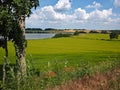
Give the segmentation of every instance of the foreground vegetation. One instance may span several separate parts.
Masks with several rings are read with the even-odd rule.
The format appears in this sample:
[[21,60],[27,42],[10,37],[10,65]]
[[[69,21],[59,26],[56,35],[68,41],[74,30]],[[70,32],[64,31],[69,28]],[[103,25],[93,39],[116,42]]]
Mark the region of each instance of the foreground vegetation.
[[[64,82],[65,82],[74,78],[80,78],[85,76],[86,75],[90,76],[95,74],[97,72],[104,73],[113,69],[114,69],[120,65],[120,36],[118,40],[109,40],[109,35],[107,34],[82,34],[78,36],[77,36],[62,38],[45,39],[35,40],[28,40],[27,53],[28,73],[29,76],[27,81],[24,85],[22,84],[21,90],[27,90],[22,88],[29,88],[29,90],[38,90],[39,87],[41,89],[39,90],[44,90],[45,88],[54,86],[59,85]],[[9,42],[9,56],[10,60],[9,61],[14,64],[15,63],[15,59],[13,49],[14,49],[12,43]],[[0,48],[0,53],[1,51],[0,58],[0,62],[2,65],[3,61],[3,57],[4,55],[3,50],[4,49]],[[30,82],[33,81],[34,79],[34,82]],[[31,76],[32,74],[32,78]]]

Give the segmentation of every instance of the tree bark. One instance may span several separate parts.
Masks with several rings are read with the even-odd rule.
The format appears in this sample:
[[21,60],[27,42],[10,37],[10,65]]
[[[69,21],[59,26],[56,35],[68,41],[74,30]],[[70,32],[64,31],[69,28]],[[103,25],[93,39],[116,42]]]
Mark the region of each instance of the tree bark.
[[17,71],[17,75],[18,79],[20,79],[24,77],[26,77],[26,48],[25,44],[26,46],[25,32],[25,16],[20,16],[18,19],[17,23],[18,23],[19,28],[18,28],[20,31],[21,32],[18,37],[19,37],[19,40],[16,41],[16,46],[15,44],[16,52],[17,60],[16,61]]
[[7,41],[7,37],[4,36],[4,44],[5,54],[3,67],[3,84],[5,84],[6,80],[6,74],[7,70],[6,72],[6,66],[8,62],[8,52]]
[[2,29],[4,30],[3,37],[4,37],[3,42],[3,47],[5,51],[4,61],[3,68],[3,84],[7,83],[6,82],[6,78],[7,78],[6,74],[7,74],[6,66],[8,62],[8,53],[7,40],[7,35],[6,22],[7,22],[5,18],[3,21],[3,26],[2,24],[3,28]]

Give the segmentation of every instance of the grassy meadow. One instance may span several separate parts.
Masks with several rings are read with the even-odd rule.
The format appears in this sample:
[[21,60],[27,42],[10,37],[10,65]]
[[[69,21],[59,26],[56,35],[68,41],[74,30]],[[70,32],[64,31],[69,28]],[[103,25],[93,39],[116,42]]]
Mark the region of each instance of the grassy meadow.
[[[96,64],[97,64],[102,61],[111,60],[116,60],[120,59],[120,36],[118,40],[109,40],[109,35],[107,34],[82,34],[78,36],[74,36],[65,38],[40,39],[36,40],[28,40],[27,53],[27,58],[28,60],[32,60],[32,64],[33,63],[35,67],[42,69],[43,67],[48,65],[48,61],[49,63],[53,63],[56,61],[63,63],[67,62],[69,66],[70,65],[73,65],[85,63],[90,63],[91,65]],[[15,54],[13,45],[10,41],[9,44],[9,60],[11,63],[15,63],[15,58],[14,56]],[[0,58],[0,62],[2,65],[3,61],[4,51],[1,47],[0,49],[0,53],[1,51]]]
[[[76,90],[87,90],[83,86],[87,85],[85,86],[92,89],[87,89],[88,90],[94,90],[96,87],[96,90],[105,90],[109,89],[107,87],[111,88],[108,90],[119,90],[120,88],[120,74],[119,70],[120,62],[120,36],[118,40],[110,40],[108,34],[82,34],[78,36],[74,36],[63,38],[52,38],[44,39],[32,40],[28,40],[27,53],[27,69],[28,73],[27,82],[21,83],[20,85],[20,89],[18,90],[65,90],[72,87],[73,88]],[[9,69],[12,70],[7,74],[9,75],[10,83],[8,83],[5,87],[0,81],[0,88],[7,88],[2,90],[16,90],[17,84],[15,76],[13,69]],[[15,63],[15,51],[13,45],[13,43],[9,42],[8,41],[9,55],[9,62],[13,64]],[[3,49],[1,47],[0,49],[0,63],[2,66],[4,58],[3,60],[5,54]],[[61,86],[56,89],[54,88],[57,86]],[[78,85],[82,85],[81,87],[78,87]],[[68,82],[72,80],[74,81],[70,82]],[[101,74],[101,73],[105,73],[106,74]],[[2,73],[2,69],[1,67],[1,71]],[[82,81],[85,85],[83,85]],[[89,77],[84,77],[87,76]],[[102,87],[97,87],[100,86]]]

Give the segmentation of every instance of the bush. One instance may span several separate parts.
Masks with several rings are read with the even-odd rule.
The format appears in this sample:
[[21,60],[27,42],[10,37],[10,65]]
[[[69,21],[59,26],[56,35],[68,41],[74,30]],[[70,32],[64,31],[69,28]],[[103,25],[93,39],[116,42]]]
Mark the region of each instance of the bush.
[[100,33],[97,31],[92,30],[92,31],[89,32],[91,33]]
[[79,35],[79,31],[75,31],[73,35]]
[[119,34],[114,32],[113,31],[110,35],[110,39],[118,39]]
[[102,30],[101,33],[104,34],[109,34],[109,31],[105,30]]
[[88,33],[84,31],[83,31],[79,31],[79,33]]
[[70,37],[72,35],[70,34],[66,34],[58,33],[59,34],[55,34],[55,36],[52,37],[54,38],[65,37]]

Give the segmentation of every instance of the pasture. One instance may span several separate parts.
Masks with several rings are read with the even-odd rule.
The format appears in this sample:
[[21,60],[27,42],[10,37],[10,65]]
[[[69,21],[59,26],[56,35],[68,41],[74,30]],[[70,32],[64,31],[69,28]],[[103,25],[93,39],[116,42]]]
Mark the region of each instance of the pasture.
[[[102,61],[111,60],[116,60],[120,59],[120,36],[118,40],[109,40],[109,35],[107,34],[80,34],[82,35],[69,37],[63,38],[42,39],[36,40],[28,40],[27,50],[27,59],[32,61],[32,62],[36,68],[42,69],[43,67],[48,65],[48,61],[49,63],[53,63],[56,61],[63,63],[67,62],[68,64],[73,66],[77,64],[88,63],[92,65],[97,64]],[[12,43],[10,42],[8,43],[9,53],[9,60],[11,63],[15,63],[15,51]],[[0,53],[1,51],[0,58],[0,64],[2,64],[3,63],[4,51],[1,47],[0,49]]]
[[[120,88],[120,79],[119,75],[120,75],[119,69],[120,61],[120,36],[118,40],[110,40],[108,34],[80,34],[82,35],[63,38],[57,38],[33,40],[28,40],[27,53],[26,57],[27,61],[27,70],[28,76],[27,80],[28,81],[23,84],[21,82],[20,90],[47,90],[55,90],[56,85],[58,86],[56,90],[61,90],[62,85],[63,86],[62,90],[66,90],[65,87],[68,88],[77,88],[76,90],[79,90],[84,89],[83,85],[80,83],[84,82],[85,86],[88,88],[92,88],[91,90],[93,90],[93,88],[106,90],[108,86],[111,90],[119,90]],[[15,64],[15,51],[13,45],[13,43],[9,42],[8,43],[9,55],[9,59],[8,61],[13,64]],[[8,84],[6,88],[16,88],[16,82],[15,78],[11,78],[11,80]],[[1,67],[2,67],[4,58],[5,53],[3,49],[1,47],[0,49],[0,63]],[[15,75],[14,71],[10,71],[9,74],[13,76]],[[83,86],[78,88],[78,84]],[[11,86],[15,83],[14,87]],[[101,85],[104,85],[100,87],[97,87]],[[1,69],[0,71],[2,72],[2,68]],[[73,80],[72,82],[70,81]],[[73,83],[76,82],[78,83]]]

